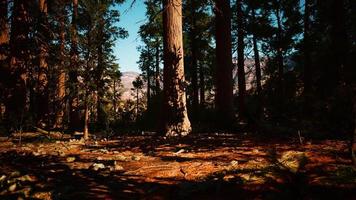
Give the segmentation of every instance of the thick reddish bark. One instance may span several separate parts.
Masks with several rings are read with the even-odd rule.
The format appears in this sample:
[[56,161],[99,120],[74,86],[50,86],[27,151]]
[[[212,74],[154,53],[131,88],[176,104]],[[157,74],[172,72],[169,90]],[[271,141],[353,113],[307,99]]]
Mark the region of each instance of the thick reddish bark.
[[76,130],[80,128],[80,118],[79,109],[78,88],[78,79],[77,81],[78,73],[78,38],[77,28],[78,6],[78,0],[73,0],[72,3],[73,8],[72,13],[71,37],[70,69],[69,74],[69,83],[71,84],[70,89],[70,99],[69,105],[70,109],[69,120],[69,126],[71,130]]
[[29,55],[27,51],[29,47],[29,35],[30,29],[29,24],[31,19],[29,13],[29,6],[34,2],[26,0],[19,0],[14,2],[13,6],[12,21],[11,29],[10,46],[10,67],[9,84],[12,88],[9,88],[9,95],[6,101],[6,117],[10,120],[12,128],[20,128],[24,119],[24,115],[27,110],[26,104],[27,102],[27,88],[26,88],[28,76],[27,67],[27,63],[29,60]]
[[182,0],[163,0],[163,13],[164,43],[164,80],[163,78],[164,86],[164,106],[163,127],[164,133],[168,136],[184,136],[190,133],[191,127],[187,112],[186,103],[186,95],[185,91],[186,87],[186,83],[184,75],[183,50],[182,18]]
[[63,128],[63,121],[65,110],[65,101],[66,89],[65,85],[66,83],[65,62],[65,21],[64,23],[65,12],[64,5],[62,9],[62,14],[60,17],[60,35],[59,33],[60,39],[60,63],[58,73],[57,83],[56,98],[56,116],[54,128]]
[[7,56],[6,53],[6,45],[8,45],[9,41],[9,25],[7,20],[8,10],[8,4],[7,0],[0,0],[0,61],[5,60]]
[[86,91],[84,102],[84,121],[83,136],[85,140],[88,140],[89,138],[89,108],[88,101],[89,93],[90,92]]
[[41,124],[46,123],[48,120],[49,105],[48,100],[49,100],[48,87],[48,80],[47,76],[48,72],[48,65],[47,61],[48,57],[48,47],[49,45],[47,41],[49,40],[48,20],[47,19],[48,14],[47,9],[47,0],[39,0],[39,12],[40,10],[38,37],[40,38],[39,43],[39,52],[38,57],[39,69],[37,89],[37,102],[38,106],[37,115],[38,123]]
[[9,25],[7,20],[8,10],[8,0],[0,0],[0,80],[1,78],[0,84],[0,120],[2,120],[3,116],[3,110],[2,108],[5,95],[6,86],[1,83],[2,82],[4,82],[8,70],[6,66],[7,66],[8,50],[8,46],[10,38],[9,33]]
[[227,128],[232,125],[233,120],[234,116],[233,103],[233,91],[232,68],[232,63],[231,40],[231,17],[230,0],[216,0],[216,7],[215,11],[216,19],[216,59],[217,63],[216,72],[216,91],[215,100],[217,112],[217,117],[219,125],[223,128]]

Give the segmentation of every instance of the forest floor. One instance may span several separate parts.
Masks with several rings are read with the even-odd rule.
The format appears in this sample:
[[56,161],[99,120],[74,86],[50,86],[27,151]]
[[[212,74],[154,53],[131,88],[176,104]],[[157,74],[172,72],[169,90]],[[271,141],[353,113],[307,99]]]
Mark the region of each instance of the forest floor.
[[174,140],[160,137],[146,135],[142,136],[123,136],[108,140],[104,139],[98,140],[86,141],[71,139],[68,135],[44,136],[39,133],[23,133],[19,142],[20,135],[15,135],[9,138],[0,138],[0,199],[157,199],[356,199],[356,170],[351,166],[347,142],[338,140],[306,141],[302,144],[296,139],[256,139],[253,135],[243,134],[198,134]]

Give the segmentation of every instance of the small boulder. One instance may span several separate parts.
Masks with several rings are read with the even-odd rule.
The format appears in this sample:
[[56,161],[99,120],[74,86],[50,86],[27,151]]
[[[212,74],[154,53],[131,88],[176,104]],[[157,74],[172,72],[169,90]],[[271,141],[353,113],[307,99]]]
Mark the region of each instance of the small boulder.
[[0,178],[0,182],[2,182],[6,179],[6,175],[2,175]]
[[33,182],[37,180],[29,175],[25,175],[23,176],[22,176],[16,179],[19,181],[24,182],[28,181],[29,182]]
[[138,156],[133,155],[131,158],[133,161],[139,161],[141,158]]
[[296,173],[300,168],[304,166],[307,159],[307,158],[304,152],[294,151],[285,151],[287,152],[283,152],[281,156],[278,160],[278,161],[281,165],[289,170],[294,173]]
[[234,167],[238,166],[238,161],[236,160],[234,160],[230,162],[230,164],[233,168]]
[[114,166],[110,167],[110,171],[122,171],[125,169],[115,161],[114,164]]
[[68,163],[74,162],[76,159],[75,157],[67,157],[66,160]]
[[99,171],[97,170],[105,169],[106,168],[104,164],[100,163],[95,163],[91,166],[94,171]]
[[116,160],[121,161],[126,161],[127,159],[128,158],[122,155],[117,155],[113,158]]
[[10,185],[8,189],[8,191],[13,192],[16,190],[17,186],[17,184],[15,183],[11,185]]

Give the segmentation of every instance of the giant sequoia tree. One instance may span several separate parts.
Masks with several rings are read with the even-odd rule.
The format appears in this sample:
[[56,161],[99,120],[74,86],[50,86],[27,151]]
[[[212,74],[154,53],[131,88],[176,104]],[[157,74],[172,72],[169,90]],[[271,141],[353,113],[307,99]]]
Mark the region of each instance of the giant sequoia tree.
[[49,43],[48,45],[49,36],[49,32],[48,15],[48,11],[47,0],[41,0],[37,3],[39,3],[39,20],[38,24],[39,28],[38,33],[39,42],[38,46],[39,46],[38,60],[39,72],[38,77],[37,96],[38,104],[40,105],[37,112],[38,114],[38,122],[43,123],[48,121],[49,106],[48,91],[48,51]]
[[215,100],[219,123],[223,127],[230,126],[232,122],[234,117],[233,102],[233,92],[232,69],[232,63],[231,40],[231,15],[230,0],[215,0],[216,36],[216,61],[217,65],[216,70],[216,93]]
[[26,107],[27,97],[27,89],[29,77],[27,68],[30,61],[30,53],[31,45],[29,36],[30,30],[30,25],[32,19],[30,15],[30,6],[35,2],[24,0],[17,0],[19,1],[14,1],[12,14],[11,25],[10,50],[10,75],[8,79],[9,87],[11,84],[11,88],[8,88],[9,93],[8,97],[5,102],[6,106],[6,116],[12,124],[11,127],[17,129],[21,126],[25,116],[24,116],[29,107]]
[[163,0],[163,19],[164,41],[164,76],[163,80],[164,84],[164,103],[163,130],[167,136],[184,136],[190,133],[191,129],[191,125],[188,116],[186,105],[186,92],[185,94],[186,84],[184,75],[183,48],[182,19],[182,0]]
[[78,93],[78,58],[79,60],[78,53],[78,32],[77,28],[78,12],[78,0],[73,0],[72,3],[72,17],[70,33],[71,35],[71,45],[70,58],[69,81],[70,88],[69,99],[69,125],[72,130],[78,129],[80,126],[80,116],[78,108],[79,104]]
[[8,4],[7,0],[1,0],[0,3],[0,61],[1,61],[5,60],[6,56],[6,50],[9,40],[9,35],[8,16]]

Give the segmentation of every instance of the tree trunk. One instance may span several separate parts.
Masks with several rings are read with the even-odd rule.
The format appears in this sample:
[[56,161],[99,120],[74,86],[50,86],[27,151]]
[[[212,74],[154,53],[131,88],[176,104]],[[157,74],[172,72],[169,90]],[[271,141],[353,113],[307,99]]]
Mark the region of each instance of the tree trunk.
[[40,126],[45,125],[48,123],[49,102],[48,85],[48,80],[47,76],[48,72],[48,65],[47,61],[48,57],[48,49],[49,43],[48,45],[49,35],[48,22],[47,15],[48,17],[47,6],[47,0],[39,0],[39,9],[40,13],[39,22],[39,31],[38,29],[39,35],[39,56],[38,54],[39,69],[37,89],[37,102],[36,102],[38,106],[37,121]]
[[[255,63],[256,83],[257,93],[259,97],[261,94],[262,89],[261,82],[262,77],[261,72],[260,58],[259,53],[257,42],[257,39],[254,33],[253,36],[253,43],[254,57]],[[252,15],[253,23],[256,24],[255,14],[255,10],[253,8],[252,11]]]
[[355,167],[356,165],[356,84],[354,84],[353,87],[353,127],[354,125],[353,130],[353,138],[351,147],[352,155],[352,160]]
[[97,60],[96,83],[98,96],[97,97],[97,123],[98,125],[103,127],[105,124],[106,118],[104,109],[103,105],[103,101],[102,99],[104,96],[104,88],[103,75],[105,66],[104,65],[104,60],[103,43],[102,45],[104,35],[103,31],[104,25],[104,19],[102,18],[99,23],[99,31],[98,38],[97,38],[99,42],[97,48],[97,53],[98,57]]
[[[150,65],[147,65],[146,71],[147,87],[147,110],[150,110],[151,102],[151,78]],[[151,50],[148,45],[148,47],[149,59],[147,60],[152,60],[150,59],[154,56],[151,56]]]
[[[262,93],[261,95],[262,91],[261,78],[262,80],[261,68],[259,52],[258,48],[257,39],[255,35],[254,33],[252,37],[253,43],[254,56],[255,64],[256,82],[257,94],[258,98],[257,113],[257,118],[260,119],[263,115],[263,110]],[[252,10],[252,19],[254,24],[256,24],[255,13],[254,7]]]
[[78,79],[77,81],[78,73],[78,37],[77,29],[78,7],[78,0],[72,0],[72,4],[73,8],[72,13],[71,37],[71,48],[70,69],[69,73],[70,93],[70,100],[69,104],[70,108],[69,125],[70,129],[74,131],[80,128],[79,100],[78,97]]
[[116,85],[116,77],[114,77],[113,80],[113,103],[112,101],[113,105],[113,109],[114,121],[118,120],[117,119],[117,101],[116,94],[117,96]]
[[56,113],[55,128],[63,128],[63,121],[65,110],[65,105],[66,85],[65,87],[66,82],[65,63],[65,23],[64,19],[65,15],[65,9],[63,5],[62,10],[62,12],[60,18],[60,35],[59,33],[60,41],[60,60],[59,71],[57,80],[56,103]]
[[85,140],[88,140],[89,138],[89,114],[88,97],[89,91],[87,90],[85,94],[85,99],[84,103],[85,101],[84,110],[84,121],[83,136]]
[[12,128],[19,128],[22,124],[25,112],[26,112],[27,94],[27,82],[28,78],[27,67],[30,55],[28,53],[29,45],[29,35],[30,29],[29,24],[30,22],[29,7],[32,1],[24,0],[14,1],[13,7],[11,28],[10,47],[10,69],[9,84],[11,88],[9,88],[9,95],[6,101],[6,116],[9,120]]
[[155,72],[155,83],[156,91],[156,95],[158,95],[160,91],[160,56],[159,43],[160,42],[156,41],[157,42],[156,47],[156,53],[155,58],[156,56],[155,60],[156,62],[155,66],[156,64],[155,69],[156,67]]
[[276,12],[277,24],[277,39],[278,43],[277,48],[277,54],[278,72],[278,77],[280,92],[283,96],[284,92],[283,90],[284,86],[283,80],[284,68],[284,62],[282,44],[282,24],[280,14],[280,1],[277,6],[278,6],[275,12]]
[[138,119],[139,105],[139,88],[137,88],[136,91],[136,123]]
[[260,95],[261,95],[262,88],[261,81],[262,78],[261,71],[260,59],[259,52],[257,44],[257,40],[255,35],[253,35],[253,42],[254,56],[255,64],[256,82],[257,94]]
[[151,102],[151,79],[149,67],[147,69],[147,110],[149,110]]
[[[8,43],[9,43],[9,25],[7,20],[8,16],[8,0],[0,0],[0,61],[1,63],[6,60],[7,56],[7,51],[6,51]],[[3,67],[4,65],[0,66]]]
[[244,61],[244,46],[245,48],[244,39],[243,20],[242,4],[241,0],[237,0],[237,11],[238,37],[238,79],[239,99],[239,115],[241,119],[245,120],[246,118],[245,97],[246,90],[245,71],[244,66],[245,68]]
[[201,64],[199,68],[199,83],[200,87],[199,85],[200,93],[200,110],[202,111],[205,107],[205,82],[204,71],[203,64]]
[[218,123],[221,128],[227,128],[231,126],[233,121],[234,116],[233,103],[233,91],[232,68],[232,63],[231,40],[231,17],[230,0],[216,0],[215,10],[216,20],[216,59],[217,63],[216,74],[216,94],[215,99],[217,114]]
[[[7,66],[8,50],[9,38],[10,40],[9,33],[8,14],[8,4],[7,0],[0,0],[0,80],[4,81],[6,79],[7,75]],[[5,90],[7,90],[7,87],[1,84],[0,85],[0,120],[4,119],[3,118],[3,108],[2,110],[3,103],[5,96]]]
[[[311,64],[310,45],[310,38],[309,34],[310,30],[310,14],[311,0],[305,0],[305,4],[304,23],[304,71],[304,94],[305,96],[309,96],[311,92],[312,82],[311,83],[312,77]],[[304,102],[307,104],[310,102]]]
[[163,14],[164,46],[164,106],[163,127],[164,133],[168,136],[183,136],[188,135],[191,131],[191,125],[188,117],[186,105],[186,95],[185,91],[186,87],[186,83],[184,75],[184,64],[183,59],[184,55],[183,50],[182,17],[182,0],[163,0]]
[[196,43],[197,36],[196,32],[195,17],[196,8],[195,7],[195,0],[191,0],[191,13],[190,26],[191,26],[189,34],[190,34],[191,57],[191,74],[192,94],[192,117],[195,121],[197,119],[197,115],[199,110],[199,99],[198,76],[198,72],[197,74],[198,68],[198,60],[197,55],[198,51]]

